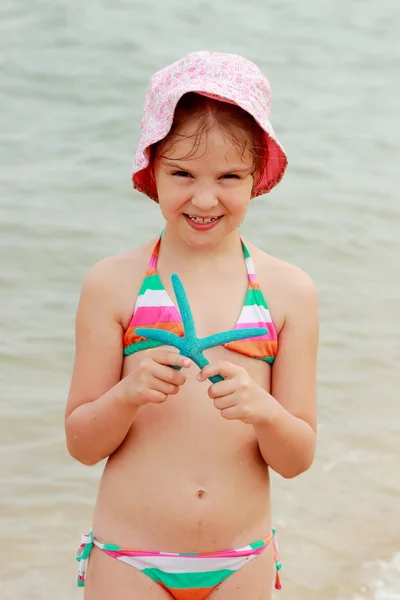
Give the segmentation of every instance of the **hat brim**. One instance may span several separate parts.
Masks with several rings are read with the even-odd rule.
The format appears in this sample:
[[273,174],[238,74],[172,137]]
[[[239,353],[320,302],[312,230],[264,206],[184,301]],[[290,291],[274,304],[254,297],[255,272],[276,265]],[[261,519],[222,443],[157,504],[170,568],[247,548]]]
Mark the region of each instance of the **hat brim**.
[[154,201],[158,202],[157,188],[150,163],[150,150],[151,146],[163,140],[168,134],[172,127],[175,109],[179,101],[185,93],[194,92],[224,102],[237,105],[252,116],[264,132],[264,145],[265,153],[263,162],[264,168],[252,191],[251,198],[267,193],[281,181],[287,167],[288,162],[286,153],[277,138],[267,115],[263,116],[262,111],[255,109],[254,104],[258,101],[249,94],[247,101],[239,96],[234,88],[230,90],[229,98],[226,94],[227,88],[225,84],[223,90],[218,82],[213,82],[204,89],[204,82],[199,81],[174,89],[172,103],[168,104],[173,107],[169,115],[164,115],[163,128],[159,129],[155,135],[148,139],[145,147],[140,143],[133,162],[132,182],[135,189],[145,194]]

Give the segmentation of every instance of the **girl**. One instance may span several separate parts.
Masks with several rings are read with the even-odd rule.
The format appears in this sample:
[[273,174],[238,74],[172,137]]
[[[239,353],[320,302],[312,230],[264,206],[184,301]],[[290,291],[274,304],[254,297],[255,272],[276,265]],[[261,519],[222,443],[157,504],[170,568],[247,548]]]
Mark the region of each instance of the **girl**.
[[[270,85],[253,63],[234,55],[198,51],[153,75],[146,98],[141,139],[134,161],[133,186],[158,203],[166,222],[162,236],[122,255],[104,259],[90,270],[82,290],[76,320],[76,357],[66,412],[66,437],[70,455],[87,466],[108,457],[99,490],[92,531],[84,537],[78,553],[80,586],[86,581],[85,600],[222,600],[270,600],[275,568],[279,569],[275,536],[271,528],[269,467],[287,479],[308,470],[314,457],[316,438],[316,363],[318,328],[316,291],[304,272],[271,256],[241,238],[238,230],[252,198],[271,190],[283,177],[288,160],[269,123]],[[171,273],[178,273],[188,294],[199,338],[229,329],[266,328],[263,335],[206,350],[210,363],[201,370],[173,347],[161,345],[137,334],[139,327],[154,328],[185,335],[170,282]],[[211,385],[208,378],[219,374],[225,379]]]

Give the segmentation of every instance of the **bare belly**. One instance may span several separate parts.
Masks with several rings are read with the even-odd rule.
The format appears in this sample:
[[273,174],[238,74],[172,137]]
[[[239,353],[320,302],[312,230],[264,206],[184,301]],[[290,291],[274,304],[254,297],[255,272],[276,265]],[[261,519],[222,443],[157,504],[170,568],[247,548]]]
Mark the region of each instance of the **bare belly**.
[[[253,427],[240,422],[224,420],[207,394],[209,382],[201,384],[195,381],[197,367],[189,371],[188,380],[177,396],[168,398],[164,405],[149,405],[141,409],[125,441],[109,459],[101,481],[93,526],[94,535],[102,542],[114,543],[124,547],[175,552],[204,552],[242,546],[268,535],[270,528],[269,471],[260,454]],[[269,386],[269,367],[264,363],[238,356],[237,361],[246,361],[246,366],[255,380]],[[221,349],[222,354],[229,352]]]

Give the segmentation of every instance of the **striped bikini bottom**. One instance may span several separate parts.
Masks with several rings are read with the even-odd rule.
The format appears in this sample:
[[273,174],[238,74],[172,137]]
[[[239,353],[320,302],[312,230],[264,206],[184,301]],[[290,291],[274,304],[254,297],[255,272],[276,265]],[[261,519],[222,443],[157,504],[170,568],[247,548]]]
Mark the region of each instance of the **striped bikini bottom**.
[[94,544],[110,556],[128,564],[145,574],[169,592],[175,600],[205,600],[215,587],[256,557],[263,552],[268,545],[272,542],[276,571],[275,589],[281,589],[279,574],[282,565],[279,560],[276,533],[274,529],[267,539],[258,541],[241,548],[234,550],[196,554],[185,554],[128,550],[112,544],[103,544],[94,539],[92,532],[82,536],[81,543],[76,554],[76,558],[79,564],[77,582],[80,587],[84,586],[88,559]]

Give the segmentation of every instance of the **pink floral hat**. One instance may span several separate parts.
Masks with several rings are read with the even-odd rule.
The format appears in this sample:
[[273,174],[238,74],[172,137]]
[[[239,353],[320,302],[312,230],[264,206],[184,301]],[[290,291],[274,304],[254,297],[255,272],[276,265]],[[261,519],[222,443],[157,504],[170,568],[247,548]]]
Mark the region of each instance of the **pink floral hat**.
[[154,200],[158,201],[156,185],[152,175],[149,163],[149,150],[151,145],[164,139],[171,129],[176,106],[181,97],[188,92],[196,92],[223,101],[233,103],[250,113],[265,133],[265,168],[260,180],[253,190],[252,197],[267,193],[280,182],[287,166],[287,157],[283,148],[278,141],[269,120],[271,93],[269,83],[255,64],[238,55],[205,51],[198,51],[191,54],[155,73],[151,79],[146,95],[139,145],[134,158],[132,178],[134,188],[142,192]]

